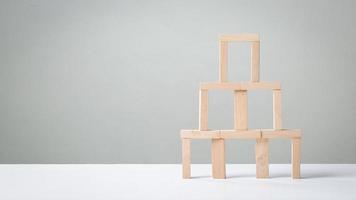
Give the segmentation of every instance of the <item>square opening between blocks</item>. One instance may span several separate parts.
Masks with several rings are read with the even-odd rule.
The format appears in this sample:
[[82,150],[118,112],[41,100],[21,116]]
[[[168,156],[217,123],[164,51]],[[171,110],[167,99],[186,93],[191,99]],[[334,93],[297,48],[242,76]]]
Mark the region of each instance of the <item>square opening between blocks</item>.
[[228,62],[227,66],[228,76],[228,80],[229,82],[250,81],[251,65],[251,42],[229,42],[228,45]]
[[233,129],[233,115],[234,117],[233,110],[233,97],[233,92],[231,91],[217,90],[211,90],[209,91],[208,110],[208,128],[211,129],[219,130],[228,129]]
[[252,91],[248,91],[248,113],[249,129],[272,129],[273,127],[273,90],[250,90]]
[[[255,140],[225,140],[226,158],[226,162],[229,163],[238,164],[255,163],[255,144],[256,144]],[[236,176],[241,175],[241,172],[232,170],[228,170],[230,171],[227,171],[227,176]],[[252,168],[253,174],[250,175],[254,176],[254,172],[255,173]]]

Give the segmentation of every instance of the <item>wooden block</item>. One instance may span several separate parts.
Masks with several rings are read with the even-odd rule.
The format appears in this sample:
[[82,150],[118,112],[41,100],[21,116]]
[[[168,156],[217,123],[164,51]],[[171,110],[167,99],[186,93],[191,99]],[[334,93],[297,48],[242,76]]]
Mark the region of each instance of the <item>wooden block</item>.
[[190,149],[191,144],[191,140],[189,139],[182,139],[182,170],[183,178],[186,179],[190,178],[191,176],[191,147]]
[[281,85],[280,82],[276,81],[265,81],[261,82],[240,82],[241,86],[240,90],[247,90],[264,89],[273,89],[271,90],[279,89],[277,90],[281,89]]
[[269,176],[269,156],[268,139],[258,139],[257,138],[255,147],[256,165],[256,178],[268,178]]
[[239,83],[231,83],[227,82],[223,83],[215,82],[206,82],[204,83],[200,83],[200,89],[205,90],[212,90],[216,89],[221,90],[240,90],[241,88],[241,84]]
[[301,136],[301,130],[297,129],[282,129],[278,130],[270,129],[261,129],[262,134],[262,138],[300,138]]
[[273,90],[273,128],[277,130],[280,129],[282,129],[282,112],[281,95],[281,90]]
[[195,130],[181,130],[181,138],[198,139],[211,139],[216,138],[216,139],[220,138],[220,131],[218,130],[209,130],[205,131]]
[[227,82],[228,78],[228,71],[227,67],[228,61],[228,43],[224,41],[220,41],[219,44],[219,78],[220,82]]
[[206,82],[200,83],[200,89],[203,90],[215,90],[213,89],[222,90],[247,90],[266,89],[277,90],[281,89],[281,86],[279,82],[277,81],[267,81],[269,82],[263,81],[265,82],[235,82],[237,83],[226,82],[222,83],[218,82]]
[[199,130],[208,130],[208,90],[200,90],[199,97]]
[[220,35],[219,40],[222,41],[226,41],[233,42],[231,41],[240,42],[255,42],[259,41],[259,35],[257,34],[225,34],[224,35]]
[[291,151],[292,155],[291,154],[292,160],[292,178],[297,179],[301,178],[300,177],[300,169],[301,155],[300,157],[301,151],[301,139],[299,138],[293,138],[292,141],[292,147]]
[[248,107],[247,91],[241,90],[237,90],[239,91],[234,91],[234,129],[239,130],[246,130],[248,127]]
[[258,41],[254,42],[252,42],[251,49],[251,81],[253,82],[257,82],[259,81],[260,73],[260,42]]
[[213,178],[219,179],[223,179],[226,177],[225,158],[225,144],[224,139],[212,139],[212,146],[211,150],[212,158],[212,172]]
[[260,129],[252,129],[248,130],[220,130],[220,137],[226,139],[260,139],[261,137],[261,133]]

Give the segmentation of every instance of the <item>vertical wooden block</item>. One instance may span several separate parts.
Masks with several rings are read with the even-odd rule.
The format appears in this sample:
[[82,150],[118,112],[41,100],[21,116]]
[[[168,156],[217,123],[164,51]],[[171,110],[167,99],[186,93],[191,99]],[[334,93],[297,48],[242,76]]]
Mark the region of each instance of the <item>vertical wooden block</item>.
[[208,90],[200,90],[199,97],[199,130],[208,130]]
[[282,112],[281,95],[281,90],[273,90],[273,128],[277,130],[282,129]]
[[223,179],[226,177],[225,158],[225,144],[224,139],[212,139],[212,146],[211,150],[212,156],[212,174],[213,178],[219,179]]
[[300,169],[301,155],[300,157],[301,149],[301,139],[299,138],[293,138],[292,141],[292,147],[291,151],[292,155],[291,154],[292,160],[292,178],[297,179],[301,178],[300,177]]
[[182,139],[182,170],[183,178],[186,179],[190,178],[191,176],[191,147],[190,149],[191,143],[191,139]]
[[248,127],[248,104],[247,91],[245,90],[237,90],[239,91],[234,91],[234,129],[239,130],[246,130]]
[[268,139],[262,138],[264,139],[258,139],[257,138],[255,147],[256,165],[256,178],[268,178],[269,176],[269,152]]
[[259,82],[260,76],[260,42],[258,41],[256,42],[252,42],[251,47],[251,81],[254,82]]
[[228,42],[226,41],[220,41],[219,44],[219,78],[220,82],[227,82],[228,78],[227,72],[228,54]]

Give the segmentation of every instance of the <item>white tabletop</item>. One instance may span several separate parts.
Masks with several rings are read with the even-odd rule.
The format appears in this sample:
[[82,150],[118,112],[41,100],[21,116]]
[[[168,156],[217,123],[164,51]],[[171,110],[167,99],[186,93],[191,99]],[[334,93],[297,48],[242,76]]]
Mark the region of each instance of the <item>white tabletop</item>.
[[356,165],[346,164],[328,165],[310,164],[303,164],[301,168],[302,179],[294,180],[290,178],[290,165],[270,165],[270,179],[255,179],[255,165],[250,164],[238,165],[227,165],[227,179],[221,180],[215,180],[211,178],[211,166],[206,164],[192,164],[192,179],[185,180],[181,179],[181,166],[177,164],[162,165],[158,164],[134,164],[130,165],[118,164],[70,164],[60,165],[56,164],[40,165],[35,165],[0,165],[0,200],[15,199],[38,200],[47,199],[54,200],[59,199],[63,200],[68,199],[82,200],[101,199],[105,200],[112,199],[150,199],[154,200],[191,199],[269,199],[356,199]]

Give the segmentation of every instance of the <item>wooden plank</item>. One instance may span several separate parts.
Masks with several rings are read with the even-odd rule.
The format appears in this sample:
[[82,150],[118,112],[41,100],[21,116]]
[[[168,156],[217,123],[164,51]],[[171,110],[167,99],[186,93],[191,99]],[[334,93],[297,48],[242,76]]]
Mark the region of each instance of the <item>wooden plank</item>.
[[292,147],[291,151],[292,155],[292,178],[295,179],[299,179],[300,177],[300,172],[301,152],[301,139],[299,138],[293,138],[292,141]]
[[249,90],[266,89],[277,90],[281,89],[281,85],[280,82],[276,81],[265,81],[263,82],[234,82],[236,83],[228,82],[221,83],[219,82],[206,82],[200,83],[200,89],[205,90]]
[[182,174],[184,179],[187,179],[191,177],[191,146],[191,140],[189,139],[182,139]]
[[200,90],[199,97],[199,130],[208,130],[208,90]]
[[241,84],[239,83],[231,83],[227,82],[223,83],[215,82],[206,82],[204,83],[200,83],[200,89],[207,90],[236,90],[240,90],[241,86]]
[[260,78],[260,43],[259,41],[257,42],[253,42],[251,45],[251,81],[254,82],[258,82]]
[[270,89],[274,90],[277,89],[281,89],[281,86],[280,82],[276,81],[264,81],[262,82],[240,82],[241,86],[241,90],[248,90],[265,89]]
[[258,139],[257,138],[255,147],[256,165],[256,178],[268,178],[269,176],[269,154],[268,139]]
[[237,90],[239,91],[234,91],[234,129],[239,130],[246,130],[248,127],[248,106],[247,91],[243,90]]
[[273,128],[277,130],[280,129],[282,129],[282,111],[281,94],[281,90],[273,90]]
[[218,179],[225,179],[226,175],[225,160],[225,144],[224,139],[212,139],[212,146],[211,150],[212,160],[212,174],[213,178]]
[[249,130],[221,130],[220,133],[220,137],[226,139],[260,139],[261,137],[261,131],[258,129],[251,129]]
[[219,44],[219,78],[220,82],[227,82],[228,78],[228,71],[227,67],[228,61],[228,43],[223,41],[220,41]]
[[257,34],[223,34],[225,35],[220,35],[219,40],[228,42],[226,41],[233,42],[231,41],[238,42],[254,42],[259,41],[259,35]]
[[262,134],[262,138],[300,138],[301,136],[301,130],[297,129],[282,129],[278,130],[270,129],[261,129]]
[[220,131],[218,130],[209,130],[205,131],[195,130],[181,130],[181,138],[199,139],[211,139],[216,138],[216,139],[220,138]]

